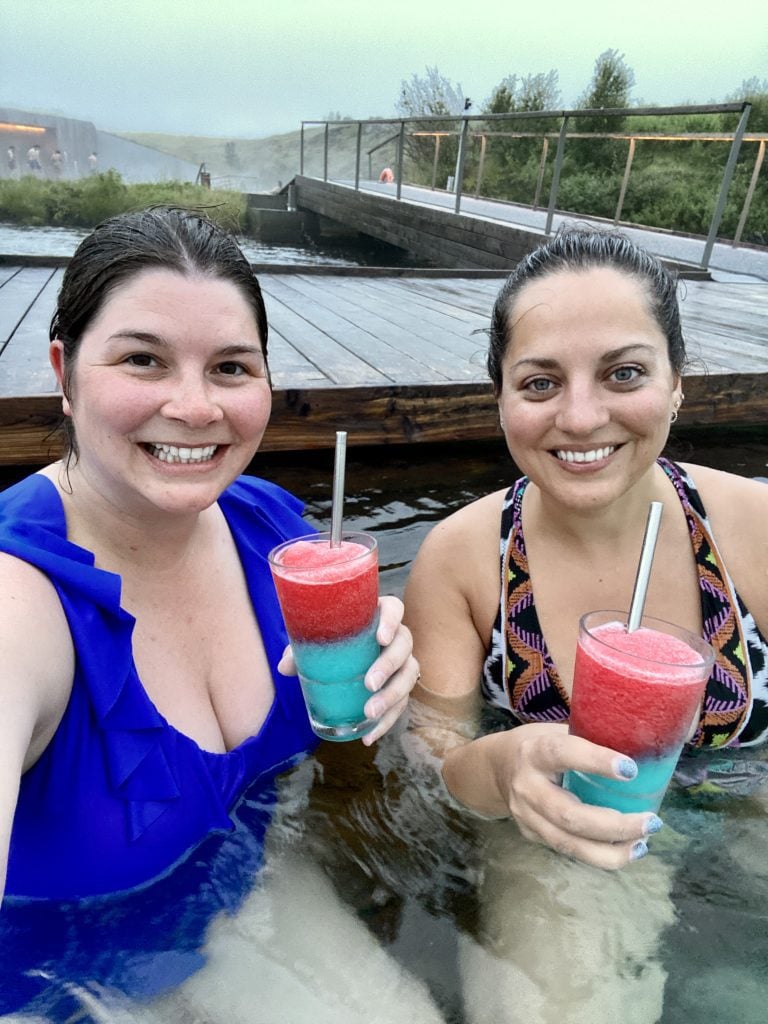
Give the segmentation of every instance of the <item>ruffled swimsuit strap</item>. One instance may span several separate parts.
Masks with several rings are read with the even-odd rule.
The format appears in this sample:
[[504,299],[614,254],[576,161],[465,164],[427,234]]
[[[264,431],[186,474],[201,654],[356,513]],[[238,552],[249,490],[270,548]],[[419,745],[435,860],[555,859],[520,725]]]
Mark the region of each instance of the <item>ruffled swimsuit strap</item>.
[[699,747],[716,747],[735,743],[749,718],[752,704],[751,666],[747,657],[740,602],[713,537],[703,504],[693,481],[677,464],[661,458],[658,462],[677,490],[688,523],[699,579],[704,638],[711,644],[715,652],[715,664],[707,686],[702,715],[692,745]]

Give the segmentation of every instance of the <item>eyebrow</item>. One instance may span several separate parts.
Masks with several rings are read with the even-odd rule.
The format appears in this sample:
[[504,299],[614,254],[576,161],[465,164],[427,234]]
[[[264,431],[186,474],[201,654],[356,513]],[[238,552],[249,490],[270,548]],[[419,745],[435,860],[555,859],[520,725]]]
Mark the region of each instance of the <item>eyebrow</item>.
[[[613,361],[618,358],[622,358],[633,352],[657,354],[656,346],[638,343],[619,347],[608,351],[601,356],[600,362],[604,363]],[[560,364],[557,359],[526,357],[514,363],[511,368],[515,368],[523,366],[533,366],[540,369],[556,369]]]
[[[162,337],[150,332],[126,329],[114,333],[106,339],[107,343],[115,341],[140,341],[165,351],[171,347],[170,343]],[[237,343],[224,346],[216,351],[217,356],[256,355],[263,357],[263,351],[261,346],[244,343]]]

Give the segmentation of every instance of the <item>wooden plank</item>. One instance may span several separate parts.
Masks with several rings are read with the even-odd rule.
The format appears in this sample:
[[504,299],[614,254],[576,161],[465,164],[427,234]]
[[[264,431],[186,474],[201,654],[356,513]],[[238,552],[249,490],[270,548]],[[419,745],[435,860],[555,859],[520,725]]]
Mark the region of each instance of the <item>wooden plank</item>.
[[21,270],[21,266],[5,265],[0,265],[0,288],[2,288],[5,283],[17,274]]
[[0,393],[6,395],[23,395],[56,391],[56,380],[48,360],[49,336],[50,321],[55,307],[58,290],[64,270],[58,269],[47,281],[34,303],[8,342],[0,358],[1,378]]
[[358,283],[361,290],[379,298],[382,309],[387,309],[385,315],[392,323],[397,325],[414,338],[419,338],[431,342],[455,356],[465,360],[475,358],[478,346],[477,339],[472,337],[471,330],[464,325],[460,327],[454,319],[439,310],[430,310],[416,303],[399,288],[378,287],[382,282],[364,280]]
[[[500,437],[497,406],[489,384],[471,382],[461,385],[436,385],[339,387],[276,389],[273,398],[273,414],[261,449],[265,451],[289,451],[333,448],[336,429],[348,430],[350,446],[485,440]],[[765,423],[768,406],[768,373],[684,375],[685,400],[678,423],[681,428],[724,426],[758,426]],[[22,398],[0,398],[0,465],[41,464],[55,457],[58,449],[51,439],[51,431],[60,418],[61,396],[45,395]]]
[[366,360],[356,354],[355,346],[366,339],[359,330],[343,331],[341,339],[328,332],[318,320],[328,321],[323,317],[317,317],[313,311],[303,307],[301,315],[293,310],[292,303],[295,299],[295,293],[285,285],[282,278],[262,278],[262,292],[271,299],[268,315],[282,335],[290,338],[294,347],[319,368],[335,384],[387,383],[388,379],[385,374],[379,372]]
[[298,275],[283,280],[287,289],[291,290],[295,296],[295,304],[308,310],[308,317],[326,332],[349,346],[352,351],[365,353],[365,359],[391,382],[425,382],[448,379],[446,375],[414,358],[403,349],[402,338],[397,338],[394,345],[389,323],[369,312],[360,318],[359,309],[345,297],[354,289],[354,283],[325,278],[320,287],[315,280]]
[[376,357],[376,366],[397,383],[411,383],[477,379],[476,370],[440,345],[425,339],[415,346],[413,336],[391,321],[389,314],[391,307],[358,285],[353,288],[341,278],[327,279],[321,297],[303,290],[301,278],[291,278],[293,286],[315,302],[324,304],[340,312],[353,324],[362,329],[369,330],[389,346],[393,354],[392,364],[372,348],[370,352],[371,358]]
[[35,301],[38,295],[55,272],[52,268],[25,267],[9,281],[5,285],[0,292],[0,355],[8,341]]

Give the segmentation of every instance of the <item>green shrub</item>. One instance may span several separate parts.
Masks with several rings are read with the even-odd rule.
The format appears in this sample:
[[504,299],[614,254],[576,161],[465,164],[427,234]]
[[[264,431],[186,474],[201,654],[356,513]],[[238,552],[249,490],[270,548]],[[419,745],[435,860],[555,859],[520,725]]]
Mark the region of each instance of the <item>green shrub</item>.
[[242,233],[246,224],[245,212],[246,206],[245,198],[238,192],[216,191],[188,183],[178,182],[143,183],[131,185],[125,184],[118,172],[110,171],[74,181],[48,181],[29,176],[16,180],[0,179],[0,221],[33,226],[50,225],[68,227],[91,228],[110,216],[159,204],[177,205],[202,209],[214,220],[230,231]]

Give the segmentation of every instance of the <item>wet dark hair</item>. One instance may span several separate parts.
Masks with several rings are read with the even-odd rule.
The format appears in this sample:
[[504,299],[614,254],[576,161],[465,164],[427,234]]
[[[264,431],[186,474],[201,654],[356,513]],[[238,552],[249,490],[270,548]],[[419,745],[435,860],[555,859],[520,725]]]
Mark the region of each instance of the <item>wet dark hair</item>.
[[678,278],[655,257],[637,245],[619,231],[567,227],[562,229],[551,239],[524,257],[503,285],[496,299],[492,312],[487,367],[496,395],[500,393],[502,385],[502,363],[515,325],[509,321],[517,299],[528,283],[565,271],[584,271],[599,267],[609,267],[633,277],[644,287],[649,303],[649,310],[666,338],[670,363],[674,372],[680,375],[686,362],[685,344],[682,333],[676,287]]
[[[265,307],[259,283],[235,239],[201,212],[173,207],[153,207],[144,210],[117,215],[99,224],[79,245],[65,271],[49,333],[50,340],[59,339],[63,344],[63,392],[70,399],[71,377],[81,338],[115,290],[143,271],[150,269],[165,269],[186,275],[199,274],[232,282],[237,287],[252,310],[258,330],[264,358],[267,354],[268,327]],[[77,456],[77,445],[71,418],[65,416],[61,428],[65,436],[69,454]]]

